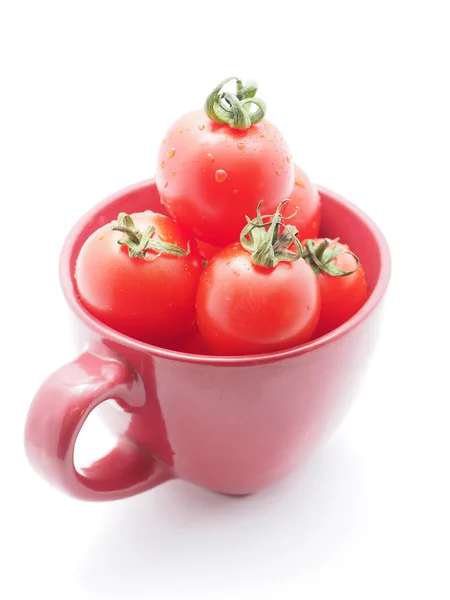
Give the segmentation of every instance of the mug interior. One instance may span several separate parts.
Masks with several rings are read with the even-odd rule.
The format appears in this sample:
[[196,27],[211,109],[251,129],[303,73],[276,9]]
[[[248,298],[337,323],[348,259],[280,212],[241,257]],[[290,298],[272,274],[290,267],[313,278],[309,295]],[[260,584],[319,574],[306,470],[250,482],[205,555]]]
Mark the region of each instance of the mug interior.
[[[390,276],[390,253],[383,235],[374,222],[357,207],[333,192],[318,186],[322,204],[322,216],[321,237],[338,238],[348,245],[360,259],[365,271],[369,290],[369,298],[357,314],[337,329],[322,337],[296,348],[278,352],[272,355],[283,355],[311,350],[318,345],[326,343],[355,325],[371,313],[384,295]],[[60,265],[60,275],[61,283],[66,299],[74,312],[92,327],[102,331],[108,337],[120,337],[122,342],[152,349],[154,353],[165,355],[179,355],[183,353],[157,348],[127,337],[102,324],[89,314],[80,302],[74,276],[77,257],[85,240],[100,227],[116,219],[120,212],[134,213],[149,209],[164,214],[168,214],[160,200],[154,179],[134,185],[111,196],[98,204],[78,221],[67,238],[62,251]],[[249,357],[208,357],[219,362],[232,358],[237,362],[247,361]],[[266,355],[257,355],[262,361]],[[203,358],[199,355],[184,355],[194,357]]]

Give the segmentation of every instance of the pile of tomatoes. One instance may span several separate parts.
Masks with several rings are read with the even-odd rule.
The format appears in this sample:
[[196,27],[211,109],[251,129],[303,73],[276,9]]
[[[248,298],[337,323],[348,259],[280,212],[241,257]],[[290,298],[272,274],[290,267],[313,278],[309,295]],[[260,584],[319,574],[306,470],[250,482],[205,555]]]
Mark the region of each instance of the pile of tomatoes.
[[[203,109],[186,114],[172,124],[161,144],[156,167],[156,184],[167,215],[147,211],[130,215],[120,212],[117,220],[100,228],[87,239],[78,256],[75,274],[80,300],[94,316],[112,328],[144,342],[180,351],[221,355],[245,355],[271,352],[299,345],[335,329],[359,310],[367,298],[367,286],[364,271],[357,257],[340,241],[320,237],[321,210],[320,196],[304,171],[294,163],[285,140],[277,128],[265,118],[265,103],[256,97],[257,87],[253,80],[243,84],[239,79],[229,78],[218,85],[207,98]],[[234,92],[224,91],[231,80],[237,85]]]

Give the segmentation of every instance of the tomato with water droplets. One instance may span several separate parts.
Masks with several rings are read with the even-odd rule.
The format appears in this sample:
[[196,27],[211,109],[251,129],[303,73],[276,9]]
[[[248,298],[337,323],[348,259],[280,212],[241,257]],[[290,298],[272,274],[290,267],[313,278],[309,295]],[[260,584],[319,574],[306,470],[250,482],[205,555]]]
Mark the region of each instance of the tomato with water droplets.
[[281,222],[280,205],[269,223],[263,222],[258,207],[258,216],[241,231],[240,242],[229,245],[214,255],[202,274],[199,284],[196,305],[198,327],[202,336],[213,351],[220,355],[244,355],[271,352],[299,345],[311,339],[319,319],[320,307],[320,296],[317,278],[312,268],[302,257],[301,243],[296,240],[294,251],[288,250],[293,237]]
[[271,352],[299,345],[311,339],[319,318],[320,300],[317,278],[309,265],[301,258],[294,262],[281,262],[271,269],[252,264],[251,255],[238,243],[228,246],[215,255],[205,269],[200,280],[197,298],[197,321],[201,334],[213,351],[220,355],[241,355]]
[[202,270],[202,262],[197,248],[186,231],[169,217],[148,211],[130,215],[120,214],[118,220],[103,226],[92,234],[84,243],[77,258],[75,274],[77,287],[81,302],[94,316],[107,325],[126,335],[151,344],[162,345],[193,330],[195,326],[195,302],[198,283]]
[[[240,124],[214,121],[203,109],[188,113],[176,120],[169,128],[160,147],[157,161],[156,182],[162,201],[170,215],[178,222],[190,230],[196,238],[214,245],[223,246],[238,240],[240,231],[245,225],[247,216],[254,215],[259,202],[263,199],[265,211],[274,213],[279,203],[291,194],[294,184],[294,166],[286,157],[290,157],[289,148],[278,129],[264,118],[240,129]],[[249,97],[242,102],[260,101]],[[176,171],[177,177],[171,177],[172,171]]]
[[[306,250],[316,253],[316,260],[307,259],[316,271],[321,297],[321,313],[314,337],[319,337],[337,328],[348,320],[361,309],[368,297],[368,288],[364,270],[358,259],[346,244],[342,244],[337,240],[328,240],[328,245],[323,238],[305,241]],[[326,248],[322,253],[319,248]]]

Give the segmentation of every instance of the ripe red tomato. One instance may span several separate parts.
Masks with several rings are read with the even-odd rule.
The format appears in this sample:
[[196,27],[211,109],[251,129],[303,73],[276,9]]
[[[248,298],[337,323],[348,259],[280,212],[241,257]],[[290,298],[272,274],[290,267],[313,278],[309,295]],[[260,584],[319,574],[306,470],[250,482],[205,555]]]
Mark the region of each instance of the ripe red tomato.
[[195,326],[195,301],[197,286],[202,269],[201,258],[195,245],[191,243],[188,255],[189,236],[178,224],[168,217],[148,211],[127,216],[122,213],[113,225],[131,228],[129,236],[122,231],[113,231],[110,224],[101,227],[86,240],[78,256],[75,275],[81,301],[92,314],[107,325],[127,335],[148,343],[159,344],[188,332]]
[[[178,222],[193,232],[195,238],[217,246],[224,246],[238,240],[240,231],[245,225],[247,215],[254,215],[259,201],[264,199],[264,206],[268,214],[273,214],[279,203],[291,193],[294,183],[294,170],[288,146],[277,128],[266,119],[251,125],[246,129],[237,129],[228,123],[213,121],[202,108],[181,117],[170,126],[161,145],[157,160],[156,183],[163,203],[171,216]],[[243,102],[259,101],[253,98],[241,99],[239,93],[224,95],[239,108]]]
[[310,180],[306,172],[296,164],[294,166],[295,180],[293,189],[289,197],[292,202],[282,208],[282,212],[283,216],[288,216],[294,212],[294,208],[298,207],[296,214],[288,221],[290,225],[295,226],[298,230],[298,239],[316,238],[319,234],[321,222],[321,203],[319,194],[317,190]]
[[261,214],[261,202],[257,208],[257,217],[249,222],[241,231],[240,242],[229,245],[215,255],[204,270],[199,283],[196,306],[198,329],[214,353],[224,355],[240,355],[270,352],[302,344],[312,337],[319,318],[320,298],[317,278],[312,268],[302,257],[303,249],[295,236],[296,228],[282,224],[281,209],[287,200],[277,206],[276,213],[268,218]]
[[[362,266],[347,245],[332,240],[318,262],[324,264],[325,268],[317,268],[315,264],[321,297],[321,313],[314,337],[319,337],[337,328],[353,316],[364,304],[368,296],[368,291],[365,273]],[[325,239],[316,239],[305,241],[307,249],[317,250]],[[350,273],[345,275],[341,273]]]
[[204,271],[200,280],[197,298],[197,322],[201,333],[215,353],[222,355],[238,355],[264,353],[299,345],[307,341],[312,337],[319,318],[320,300],[317,278],[309,265],[301,258],[293,262],[282,262],[272,268],[253,265],[251,255],[237,242],[227,247],[215,255]]

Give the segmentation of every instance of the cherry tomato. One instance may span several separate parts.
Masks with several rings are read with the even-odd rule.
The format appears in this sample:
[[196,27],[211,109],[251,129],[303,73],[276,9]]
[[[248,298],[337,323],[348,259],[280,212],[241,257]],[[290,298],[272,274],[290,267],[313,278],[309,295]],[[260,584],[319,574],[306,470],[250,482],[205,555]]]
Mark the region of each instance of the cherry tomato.
[[[325,269],[316,269],[321,298],[321,313],[314,337],[319,337],[337,328],[353,316],[364,304],[368,296],[368,291],[365,273],[362,266],[347,245],[332,241],[328,246],[328,257],[326,249],[321,259],[322,263],[325,263]],[[323,237],[315,240],[310,240],[305,243],[307,247],[318,249],[324,241]],[[338,252],[334,258],[329,254],[330,250],[334,252]],[[339,273],[350,273],[345,275],[339,275]]]
[[[193,232],[195,238],[214,245],[223,246],[238,240],[240,231],[245,225],[247,215],[254,215],[259,201],[264,200],[265,210],[270,214],[274,213],[278,204],[292,192],[294,181],[294,170],[288,146],[277,128],[265,119],[249,125],[247,129],[237,129],[232,118],[230,122],[215,122],[201,109],[182,116],[169,127],[159,150],[156,173],[156,182],[162,201],[170,215],[178,222]],[[254,98],[241,98],[239,93],[222,97],[221,106],[230,98],[238,112],[248,113],[240,104],[247,102],[262,102]]]
[[319,193],[315,187],[311,182],[307,174],[296,163],[294,166],[295,180],[293,189],[289,197],[292,202],[283,207],[282,213],[285,217],[293,213],[296,206],[298,208],[297,212],[288,222],[298,229],[298,239],[316,238],[319,234],[321,222],[321,205]]
[[[240,355],[270,352],[302,344],[312,337],[319,318],[320,308],[320,297],[317,277],[309,264],[302,258],[303,250],[295,234],[295,229],[282,223],[281,209],[287,200],[278,206],[274,215],[267,222],[258,205],[256,218],[248,222],[241,232],[239,242],[229,245],[215,255],[204,270],[199,283],[196,306],[198,327],[203,337],[214,352],[223,355]],[[289,250],[293,243],[294,251]]]
[[209,345],[217,354],[226,355],[256,354],[274,351],[302,344],[312,337],[319,317],[320,301],[317,278],[309,265],[302,259],[292,262],[280,262],[276,267],[270,268],[253,265],[250,254],[239,243],[227,247],[215,255],[204,271],[199,284],[197,299],[197,320],[200,331]]
[[[81,301],[92,314],[105,324],[129,336],[148,343],[160,344],[190,331],[195,325],[195,300],[197,287],[202,268],[201,259],[195,244],[191,243],[188,254],[189,235],[170,218],[150,211],[129,215],[120,214],[117,222],[105,225],[92,234],[85,242],[78,256],[75,275]],[[113,230],[112,226],[119,227],[119,231]]]

